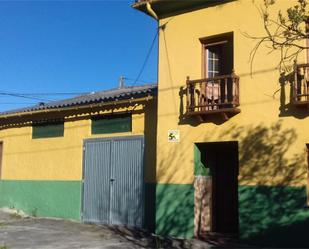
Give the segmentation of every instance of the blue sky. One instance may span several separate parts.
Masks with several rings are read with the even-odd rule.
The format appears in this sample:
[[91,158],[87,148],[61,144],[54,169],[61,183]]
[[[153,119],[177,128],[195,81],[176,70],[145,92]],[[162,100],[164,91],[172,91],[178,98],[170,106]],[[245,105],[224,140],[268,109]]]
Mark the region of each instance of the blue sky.
[[[88,92],[102,90],[117,87],[119,76],[124,76],[135,80],[141,68],[156,32],[156,21],[142,13],[131,8],[132,1],[122,1],[0,1],[0,111],[8,110],[30,105],[39,101],[30,99],[12,97],[1,94],[9,92],[18,93],[43,93]],[[156,82],[157,76],[157,44],[153,49],[140,81],[151,82]],[[36,96],[44,101],[69,97],[67,96]],[[133,80],[126,80],[127,85],[132,84]]]

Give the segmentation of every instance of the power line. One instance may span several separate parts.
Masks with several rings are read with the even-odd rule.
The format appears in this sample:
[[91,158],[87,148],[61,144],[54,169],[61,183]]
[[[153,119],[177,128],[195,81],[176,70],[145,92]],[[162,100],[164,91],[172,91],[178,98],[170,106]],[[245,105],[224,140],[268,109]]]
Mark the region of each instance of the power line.
[[53,101],[50,99],[48,99],[44,98],[46,99],[41,98],[28,96],[24,96],[23,94],[13,93],[4,92],[0,92],[0,95],[7,96],[16,97],[30,99],[44,101]]
[[132,85],[134,86],[138,81],[140,77],[144,70],[150,56],[154,46],[156,40],[159,32],[159,29],[157,29],[157,30],[154,37],[150,47],[148,51],[145,59],[139,73],[134,82]]
[[51,93],[46,92],[44,93],[22,93],[22,95],[27,96],[48,96],[63,95],[80,95],[90,93],[88,92],[62,92],[63,93],[59,92],[54,92],[56,93],[49,92]]
[[[138,83],[149,84],[153,83],[154,85],[155,82],[148,81],[144,80],[138,80],[137,84]],[[133,81],[133,83],[136,79],[125,77],[123,78],[126,80]]]
[[75,95],[88,94],[85,92],[51,92],[33,93],[20,93],[16,92],[0,91],[0,97],[5,97],[5,96],[21,98],[30,99],[41,101],[54,101],[54,99],[46,98],[43,97],[45,96],[60,96]]
[[12,105],[10,104],[15,105],[15,104],[18,105],[34,105],[38,103],[34,102],[0,102],[0,105]]

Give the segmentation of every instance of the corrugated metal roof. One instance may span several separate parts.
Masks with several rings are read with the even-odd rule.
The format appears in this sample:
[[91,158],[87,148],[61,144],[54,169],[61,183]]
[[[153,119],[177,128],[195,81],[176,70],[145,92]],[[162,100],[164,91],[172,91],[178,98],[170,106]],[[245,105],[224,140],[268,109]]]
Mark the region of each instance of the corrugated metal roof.
[[54,109],[75,106],[80,106],[94,103],[107,102],[111,102],[119,100],[131,99],[148,96],[149,95],[154,96],[157,92],[157,84],[148,84],[150,85],[135,86],[131,87],[127,87],[114,89],[94,92],[82,95],[67,99],[45,103],[41,103],[34,106],[23,108],[13,110],[4,112],[0,112],[0,116],[8,114],[21,113],[41,110],[50,109]]

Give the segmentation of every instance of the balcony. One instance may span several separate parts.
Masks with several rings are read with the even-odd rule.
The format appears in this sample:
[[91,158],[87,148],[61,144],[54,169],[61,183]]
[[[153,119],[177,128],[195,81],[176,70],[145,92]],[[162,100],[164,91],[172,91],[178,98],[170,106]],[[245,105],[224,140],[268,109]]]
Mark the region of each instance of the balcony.
[[205,116],[212,114],[220,114],[226,119],[228,119],[229,115],[233,115],[239,113],[240,109],[236,108],[239,106],[239,78],[234,72],[229,75],[224,75],[211,78],[192,80],[187,76],[187,88],[186,95],[187,99],[186,106],[186,111],[185,115],[188,117],[193,116],[197,116],[204,120]]
[[302,107],[309,107],[309,63],[305,64],[296,64],[295,62],[294,69],[294,82],[292,92],[292,97],[291,101],[294,106]]

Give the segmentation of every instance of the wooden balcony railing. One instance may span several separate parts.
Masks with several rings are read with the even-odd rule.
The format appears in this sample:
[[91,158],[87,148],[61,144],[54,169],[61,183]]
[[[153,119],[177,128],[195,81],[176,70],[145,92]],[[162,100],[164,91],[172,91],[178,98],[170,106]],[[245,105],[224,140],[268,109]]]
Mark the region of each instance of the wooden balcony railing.
[[295,62],[294,69],[294,82],[292,92],[292,98],[291,102],[295,105],[308,105],[309,103],[309,63],[305,64],[296,64]]
[[196,80],[191,80],[187,76],[187,98],[186,115],[190,116],[193,115],[205,115],[213,113],[238,113],[241,111],[237,108],[239,105],[239,77],[233,72],[229,75],[224,75],[211,78],[200,79]]

